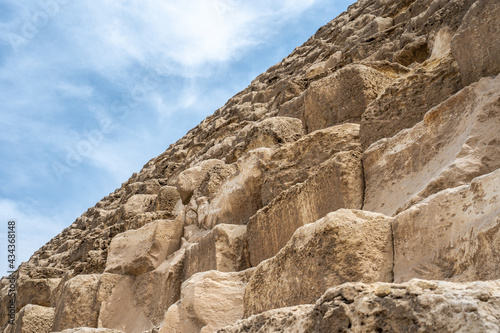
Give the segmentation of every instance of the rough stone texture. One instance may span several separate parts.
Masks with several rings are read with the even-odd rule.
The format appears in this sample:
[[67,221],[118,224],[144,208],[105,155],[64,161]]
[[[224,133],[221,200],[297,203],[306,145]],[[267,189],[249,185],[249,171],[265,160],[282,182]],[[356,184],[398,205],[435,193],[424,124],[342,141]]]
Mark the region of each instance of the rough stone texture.
[[405,211],[396,216],[394,224],[395,262],[394,272],[395,276],[395,282],[403,282],[415,277],[426,279],[450,279],[454,281],[460,281],[489,280],[500,279],[500,213],[500,169],[493,173],[474,179],[471,184],[442,191]]
[[18,310],[19,309],[29,304],[42,306],[47,307],[51,305],[51,296],[62,280],[58,278],[46,279],[30,279],[26,276],[22,276],[17,282],[17,289],[24,291],[16,298]]
[[12,333],[50,333],[54,320],[54,315],[55,309],[53,308],[34,305],[29,304],[22,308],[20,312],[16,315],[16,325],[10,329]]
[[393,257],[391,219],[381,214],[352,210],[341,209],[314,223],[309,224],[297,230],[284,248],[274,257],[259,264],[245,291],[245,315],[247,316],[267,310],[287,306],[311,303],[329,288],[345,282],[360,281],[369,283],[379,281],[392,282]]
[[363,174],[361,162],[361,154],[355,151],[344,151],[336,154],[320,166],[316,173],[303,182],[298,184],[283,192],[264,208],[258,211],[250,220],[248,224],[248,241],[251,265],[255,266],[262,261],[275,255],[288,241],[296,230],[305,224],[313,222],[331,212],[341,208],[361,209],[363,197]]
[[292,186],[296,184],[304,182],[307,178],[315,174],[322,163],[326,161],[336,154],[342,151],[361,151],[359,141],[359,125],[355,124],[344,124],[342,125],[332,126],[321,130],[315,131],[303,137],[297,141],[283,146],[279,149],[275,150],[269,161],[266,163],[263,183],[261,190],[261,197],[262,205],[265,206],[271,202],[275,197]]
[[217,270],[223,272],[231,272],[243,270],[249,267],[246,232],[246,226],[242,225],[228,225],[222,224],[217,226],[207,234],[200,239],[197,243],[186,248],[185,279],[189,278],[195,273],[213,270]]
[[226,162],[233,163],[241,157],[248,151],[259,148],[269,148],[276,147],[282,144],[295,141],[301,137],[304,133],[302,122],[298,119],[285,117],[274,117],[252,124],[250,124],[243,128],[238,134],[233,144],[234,147],[231,153],[226,156]]
[[197,165],[189,169],[184,171],[178,176],[177,181],[177,189],[184,205],[188,203],[195,189],[199,186],[206,176],[208,172],[212,168],[217,165],[223,164],[222,161],[213,159],[204,161]]
[[500,331],[500,282],[496,281],[461,284],[439,281],[430,281],[414,279],[407,283],[401,284],[377,283],[370,285],[359,283],[349,283],[330,289],[314,304],[268,311],[238,322],[231,326],[221,329],[218,333],[297,332],[384,332],[397,333],[402,332],[483,333],[492,333]]
[[183,223],[179,218],[173,221],[167,220],[159,220],[148,224],[139,229],[127,231],[114,237],[109,248],[109,252],[105,272],[127,275],[139,275],[157,268],[171,254],[179,249],[183,230]]
[[210,196],[196,197],[196,203],[191,203],[187,209],[192,210],[196,209],[196,224],[201,228],[210,229],[219,224],[246,224],[248,220],[256,211],[262,207],[261,190],[265,168],[267,163],[271,157],[271,150],[267,148],[259,148],[250,152],[236,162],[236,171],[223,182],[215,193]]
[[362,65],[357,64],[347,66],[339,70],[333,74],[317,81],[313,82],[305,93],[304,102],[305,110],[304,117],[306,127],[308,132],[312,132],[316,130],[346,122],[359,122],[361,116],[364,112],[367,105],[377,97],[391,82],[391,78],[380,72],[372,68]]
[[493,78],[486,78],[466,88],[431,110],[425,115],[424,120],[411,129],[401,132],[389,139],[383,139],[374,144],[365,152],[364,165],[366,188],[364,209],[391,215],[405,209],[427,197],[444,189],[466,184],[479,175],[486,174],[500,167],[500,89],[500,76]]
[[183,281],[183,276],[185,257],[185,247],[182,248],[173,254],[157,268],[153,271],[145,273],[139,276],[125,276],[116,286],[108,298],[102,305],[98,321],[98,326],[120,330],[126,333],[133,333],[146,331],[161,325],[165,313],[170,306],[179,300],[181,291],[181,285]]
[[108,274],[103,275],[79,275],[71,279],[64,283],[61,293],[56,302],[54,324],[52,330],[57,331],[78,327],[98,327],[98,319],[102,303],[109,297],[114,287],[124,278],[118,275]]
[[253,270],[251,269],[246,271],[235,273],[226,273],[215,271],[210,271],[196,274],[182,284],[181,300],[170,307],[166,314],[163,326],[159,329],[159,333],[186,333],[197,332],[208,333],[232,323],[243,318],[243,297],[246,285],[250,277]]
[[79,327],[81,328],[77,328],[64,330],[58,333],[125,333],[122,331],[117,330],[102,328],[95,328]]
[[453,38],[451,46],[453,54],[459,63],[464,85],[467,85],[477,81],[483,77],[492,75],[496,75],[500,73],[500,19],[500,8],[497,0],[480,0],[475,2],[466,15],[458,31]]
[[[422,120],[425,113],[433,107],[437,105],[462,88],[458,66],[454,60],[449,54],[449,42],[444,41],[448,46],[448,51],[443,55],[436,51],[437,55],[412,69],[409,73],[397,79],[374,101],[367,108],[362,117],[360,134],[362,146],[366,149],[373,143],[382,138],[389,138],[405,128],[410,128]],[[446,28],[438,37],[442,39],[450,38],[450,34]]]

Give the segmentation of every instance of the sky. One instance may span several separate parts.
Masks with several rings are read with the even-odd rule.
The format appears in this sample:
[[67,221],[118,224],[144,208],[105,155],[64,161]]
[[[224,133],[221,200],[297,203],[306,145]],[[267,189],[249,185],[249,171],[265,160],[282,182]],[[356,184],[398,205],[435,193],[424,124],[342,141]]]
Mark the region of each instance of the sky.
[[6,275],[8,221],[16,220],[16,264],[27,261],[34,252],[69,225],[88,208],[116,189],[149,160],[158,155],[251,82],[254,78],[285,57],[303,43],[321,27],[345,10],[352,0],[186,0],[78,0],[0,0],[0,275]]

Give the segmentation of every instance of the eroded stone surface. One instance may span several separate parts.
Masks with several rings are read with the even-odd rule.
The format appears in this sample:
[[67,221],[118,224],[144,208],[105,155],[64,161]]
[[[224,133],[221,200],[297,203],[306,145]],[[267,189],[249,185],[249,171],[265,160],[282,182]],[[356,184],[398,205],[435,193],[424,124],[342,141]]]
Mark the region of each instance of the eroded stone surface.
[[304,115],[306,127],[308,132],[312,132],[316,130],[346,122],[359,122],[361,116],[370,102],[376,99],[379,94],[392,82],[391,78],[380,72],[372,68],[362,65],[350,65],[341,69],[333,74],[311,84],[306,93],[304,103],[305,111]]
[[209,333],[243,318],[243,297],[246,285],[252,273],[252,269],[246,271],[235,273],[226,273],[215,271],[210,271],[193,275],[190,279],[184,282],[182,286],[181,299],[168,310],[166,314],[163,326],[159,329],[159,333],[187,333],[196,332]]
[[345,282],[356,281],[361,281],[369,283],[379,281],[392,282],[393,251],[392,244],[391,218],[380,214],[354,210],[341,209],[315,222],[302,227],[295,232],[290,240],[282,250],[274,257],[258,265],[245,291],[245,316],[271,309],[294,305],[311,303],[329,288]]
[[395,282],[403,282],[415,277],[426,279],[450,279],[454,281],[495,280],[500,278],[500,258],[498,254],[500,250],[500,169],[490,174],[474,179],[471,184],[445,190],[434,195],[396,216],[394,224],[395,262],[394,273]]
[[50,333],[54,322],[55,308],[46,307],[35,305],[28,304],[22,308],[20,312],[17,314],[16,323],[15,327],[12,327],[12,333]]
[[364,163],[366,186],[364,209],[391,215],[408,208],[425,198],[444,189],[469,183],[475,177],[489,173],[500,167],[500,116],[500,76],[493,78],[486,78],[466,88],[431,110],[425,115],[424,120],[411,129],[403,131],[391,138],[381,140],[374,144],[365,152]]
[[78,275],[63,284],[61,293],[56,302],[54,324],[52,330],[57,331],[78,327],[98,327],[98,319],[100,312],[102,303],[107,300],[114,288],[123,278],[122,276],[110,274],[105,274],[101,275]]
[[233,272],[243,270],[249,267],[246,230],[248,228],[244,225],[228,225],[222,224],[217,226],[207,234],[200,239],[196,244],[189,246],[186,250],[185,279],[189,278],[195,273],[213,270],[217,270],[223,272]]
[[148,224],[137,230],[130,230],[116,236],[111,243],[105,272],[127,275],[139,275],[152,270],[159,266],[168,256],[179,249],[183,230],[183,225],[181,219],[172,220],[159,220]]
[[363,179],[360,153],[355,151],[343,151],[334,155],[328,160],[320,165],[316,173],[311,176],[304,182],[298,184],[283,192],[264,208],[258,211],[250,220],[248,224],[248,240],[251,266],[255,266],[262,261],[275,255],[288,241],[296,230],[305,224],[313,222],[331,212],[341,208],[361,209],[363,197]]
[[500,73],[500,20],[497,19],[500,15],[500,8],[496,0],[480,0],[475,2],[467,13],[458,31],[453,38],[451,47],[454,55],[460,65],[460,69],[464,86],[477,81],[483,77],[492,75],[496,75]]
[[294,332],[434,332],[453,333],[457,332],[492,333],[500,330],[500,319],[498,315],[500,308],[500,281],[478,282],[461,284],[439,281],[415,280],[402,284],[377,283],[370,285],[359,283],[349,283],[330,289],[313,305],[306,305],[273,310],[246,319],[217,331],[221,333]]

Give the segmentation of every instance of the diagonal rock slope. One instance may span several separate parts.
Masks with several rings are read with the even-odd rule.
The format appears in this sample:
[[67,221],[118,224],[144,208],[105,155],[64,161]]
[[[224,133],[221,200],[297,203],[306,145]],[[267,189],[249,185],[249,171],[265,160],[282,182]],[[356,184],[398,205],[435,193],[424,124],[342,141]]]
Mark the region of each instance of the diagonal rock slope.
[[213,332],[221,328],[221,332],[498,332],[500,326],[499,305],[500,197],[500,3],[496,0],[360,0],[240,92],[117,189],[95,205],[18,268],[15,326],[7,323],[9,279],[0,281],[0,326],[4,332]]

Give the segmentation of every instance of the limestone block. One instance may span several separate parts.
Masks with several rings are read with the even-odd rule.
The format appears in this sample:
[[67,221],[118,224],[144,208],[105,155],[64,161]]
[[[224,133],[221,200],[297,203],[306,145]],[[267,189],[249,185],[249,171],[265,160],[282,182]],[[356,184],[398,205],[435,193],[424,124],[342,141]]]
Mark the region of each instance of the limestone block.
[[459,64],[463,82],[466,85],[473,83],[486,76],[496,75],[500,73],[500,19],[500,7],[497,0],[479,0],[474,3],[466,14],[458,31],[453,37],[451,45],[453,55]]
[[26,276],[21,276],[18,281],[17,288],[18,292],[17,297],[17,304],[18,310],[28,304],[37,305],[47,307],[51,305],[51,297],[55,290],[58,286],[61,281],[61,278],[37,279],[31,279]]
[[259,148],[251,151],[237,161],[237,171],[225,180],[216,193],[209,197],[205,197],[197,198],[196,202],[197,206],[197,223],[200,228],[210,229],[219,224],[245,224],[248,220],[256,211],[262,207],[261,190],[265,168],[272,155],[272,150],[268,148]]
[[500,80],[500,75],[495,78],[486,78],[462,90],[428,112],[422,121],[412,128],[401,132],[391,138],[379,140],[366,151],[363,160],[365,174],[366,188],[364,209],[391,215],[408,208],[429,196],[442,190],[468,184],[475,177],[492,172],[500,167]]
[[248,242],[251,266],[255,266],[262,261],[275,255],[289,241],[296,229],[304,225],[315,221],[324,216],[328,213],[342,208],[361,209],[363,198],[363,181],[361,161],[361,154],[357,152],[342,151],[334,155],[320,166],[315,174],[311,176],[305,181],[294,186],[275,197],[273,201],[250,218],[248,225]]
[[448,54],[443,57],[431,59],[416,67],[408,74],[396,79],[377,99],[370,103],[362,116],[360,134],[361,142],[364,149],[368,148],[371,144],[383,138],[389,138],[404,129],[412,127],[423,119],[425,113],[451,96],[462,88],[461,80],[458,63]]
[[226,156],[226,162],[233,163],[241,157],[247,152],[259,148],[272,148],[286,143],[295,141],[301,137],[304,133],[303,123],[298,119],[287,117],[271,117],[255,123],[252,123],[243,128],[238,134],[234,143],[234,148],[232,152]]
[[287,144],[274,151],[272,156],[266,167],[261,191],[262,205],[265,206],[270,203],[273,199],[283,191],[288,189],[295,184],[304,182],[307,178],[315,174],[321,164],[337,153],[343,151],[360,151],[359,132],[359,124],[344,124],[326,128],[312,132],[295,142]]
[[500,169],[492,173],[474,179],[471,184],[445,190],[434,195],[396,216],[394,224],[395,258],[395,282],[404,282],[413,278],[436,279],[449,279],[462,282],[468,281],[500,279],[500,258],[498,254],[500,250]]
[[186,256],[185,279],[189,278],[195,273],[213,270],[217,270],[223,272],[231,272],[243,270],[249,267],[246,241],[246,225],[233,225],[219,224],[207,234],[202,237],[197,243],[186,248]]
[[160,188],[158,195],[156,199],[156,203],[155,208],[159,211],[165,211],[174,212],[179,204],[180,199],[180,195],[176,187],[170,186],[164,186]]
[[243,317],[243,297],[246,285],[250,277],[253,269],[247,271],[230,273],[215,271],[210,271],[196,274],[182,284],[181,298],[179,302],[171,306],[166,314],[163,326],[160,328],[159,333],[187,333],[196,332],[209,333],[235,322]]
[[110,328],[122,331],[126,333],[135,333],[153,329],[161,324],[164,318],[165,313],[170,306],[179,300],[181,291],[181,285],[183,281],[183,277],[185,257],[185,248],[183,247],[168,258],[157,268],[153,271],[137,276],[125,276],[116,286],[108,298],[102,305],[98,321],[98,327],[103,327]]
[[218,331],[220,333],[250,333],[273,332],[293,333],[298,332],[436,332],[449,333],[464,332],[479,333],[486,332],[491,333],[500,331],[500,320],[498,316],[500,309],[500,281],[478,282],[462,284],[439,281],[430,281],[414,279],[407,283],[401,284],[377,283],[369,285],[361,283],[347,283],[329,290],[313,305],[304,305],[268,311],[233,324]]
[[184,171],[179,174],[177,179],[176,186],[181,198],[184,205],[188,203],[194,191],[200,184],[205,178],[207,173],[210,169],[216,165],[221,164],[225,164],[221,160],[212,159],[203,161],[196,165]]
[[99,275],[95,274],[93,275],[78,275],[64,283],[61,293],[56,302],[53,331],[60,331],[66,329],[78,327],[97,327],[101,305],[110,295],[115,286],[124,278],[118,275],[108,274]]
[[271,309],[288,306],[312,303],[328,289],[345,282],[358,281],[369,283],[380,281],[392,282],[393,252],[391,224],[392,219],[381,214],[362,211],[341,209],[315,222],[302,227],[295,232],[293,236],[283,249],[274,257],[259,264],[256,269],[246,288],[245,295],[245,317]]
[[24,307],[21,310],[17,315],[15,328],[14,333],[47,333],[51,332],[54,320],[55,310],[54,308],[46,307],[35,305],[28,304]]
[[356,64],[346,66],[332,74],[311,84],[305,94],[305,123],[308,133],[324,128],[346,122],[359,122],[361,117],[369,103],[376,99],[379,94],[392,82],[392,79],[381,72],[363,65]]
[[160,220],[147,224],[140,229],[127,231],[116,236],[112,240],[109,249],[105,272],[127,275],[139,275],[156,268],[171,254],[179,249],[181,239],[183,230],[183,224],[180,218],[173,221],[169,220]]

